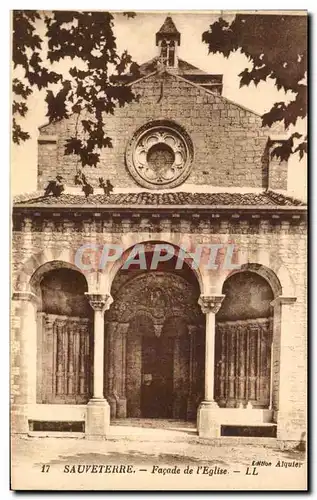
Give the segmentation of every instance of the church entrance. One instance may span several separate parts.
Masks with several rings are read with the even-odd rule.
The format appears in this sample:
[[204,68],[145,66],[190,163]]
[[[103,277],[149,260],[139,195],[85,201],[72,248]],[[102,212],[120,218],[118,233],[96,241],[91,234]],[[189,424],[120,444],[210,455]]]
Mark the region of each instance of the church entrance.
[[105,317],[106,349],[105,378],[106,382],[105,393],[110,405],[112,418],[144,418],[192,420],[196,418],[197,409],[204,394],[204,367],[205,319],[198,304],[199,286],[193,271],[184,263],[184,269],[175,271],[175,262],[167,261],[160,269],[153,271],[120,270],[114,279],[111,291],[114,301]]
[[141,416],[145,418],[172,418],[173,402],[173,339],[170,337],[143,336],[142,341],[142,377],[141,400]]

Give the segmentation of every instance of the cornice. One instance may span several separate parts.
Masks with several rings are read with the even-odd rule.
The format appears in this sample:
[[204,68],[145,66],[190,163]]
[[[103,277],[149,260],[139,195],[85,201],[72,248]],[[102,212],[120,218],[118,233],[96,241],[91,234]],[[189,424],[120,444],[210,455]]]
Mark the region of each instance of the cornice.
[[213,214],[217,213],[222,214],[242,213],[251,214],[249,213],[266,214],[270,213],[279,214],[307,214],[307,205],[294,206],[288,205],[283,206],[265,205],[109,205],[105,206],[91,205],[59,205],[49,206],[41,205],[37,206],[24,204],[20,203],[19,205],[13,207],[13,214],[24,214],[33,215],[42,214],[66,213],[71,214],[80,212],[92,214],[97,212],[101,214],[105,214],[120,213],[125,214],[138,212],[143,213],[158,213],[162,214],[171,213],[187,213],[198,212],[204,214]]

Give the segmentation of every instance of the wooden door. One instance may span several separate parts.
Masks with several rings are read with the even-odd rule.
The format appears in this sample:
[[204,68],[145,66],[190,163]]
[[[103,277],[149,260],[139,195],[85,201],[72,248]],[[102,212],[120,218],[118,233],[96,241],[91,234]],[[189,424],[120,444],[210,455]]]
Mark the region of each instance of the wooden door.
[[173,338],[162,336],[158,338],[154,336],[143,336],[142,341],[142,376],[141,399],[141,415],[145,418],[172,418],[173,379]]

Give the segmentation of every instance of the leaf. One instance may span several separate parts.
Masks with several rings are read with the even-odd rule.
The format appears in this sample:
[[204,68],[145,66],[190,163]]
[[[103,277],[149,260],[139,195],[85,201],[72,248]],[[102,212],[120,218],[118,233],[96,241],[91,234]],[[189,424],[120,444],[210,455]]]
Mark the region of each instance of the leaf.
[[26,113],[27,113],[28,109],[27,105],[23,102],[19,102],[13,101],[12,108],[12,114],[18,114],[23,117],[25,117]]
[[79,138],[75,137],[71,137],[66,140],[65,147],[65,154],[68,155],[74,154],[76,155],[80,155],[83,145],[81,140]]
[[307,155],[307,141],[303,141],[295,148],[294,153],[299,153],[300,161],[304,156],[306,153]]
[[15,78],[14,77],[12,84],[12,90],[15,95],[20,96],[25,99],[32,94],[32,89],[20,81],[19,79]]
[[136,17],[136,13],[134,12],[123,12],[123,15],[127,17],[128,19],[132,18],[132,19]]
[[[110,76],[114,67],[118,76],[131,71],[137,73],[138,67],[128,52],[118,53],[113,27],[114,16],[108,12],[84,11],[18,11],[13,12],[13,59],[15,67],[19,66],[23,68],[25,78],[13,80],[13,91],[21,99],[15,99],[13,105],[13,115],[25,116],[28,109],[27,100],[35,88],[46,91],[47,116],[52,123],[69,117],[73,112],[79,115],[74,136],[65,140],[65,155],[77,155],[82,166],[96,166],[100,160],[100,152],[103,148],[112,147],[112,141],[105,131],[105,115],[114,113],[115,108],[124,106],[135,98],[131,87],[126,87],[124,78],[113,80]],[[29,134],[23,131],[15,121],[13,127],[13,139],[17,144],[29,138]],[[74,63],[66,75],[64,61],[74,60]],[[42,37],[38,31],[38,22],[41,18],[45,28]],[[126,12],[127,18],[133,18],[136,14]],[[47,48],[47,61],[43,56]],[[63,71],[58,71],[59,63]],[[51,69],[54,62],[54,71]],[[78,137],[83,133],[84,137]],[[88,119],[85,112],[89,114]]]
[[[249,86],[252,82],[256,87],[260,82],[272,78],[278,90],[291,91],[294,95],[294,99],[290,102],[276,102],[269,111],[262,116],[262,125],[271,127],[275,122],[283,122],[285,129],[296,124],[297,118],[305,118],[307,114],[307,86],[300,82],[307,80],[307,16],[270,14],[263,15],[238,13],[230,23],[220,18],[211,25],[209,29],[202,34],[202,40],[208,47],[209,53],[219,53],[228,58],[232,54],[239,51],[247,57],[250,65],[239,74],[240,80],[240,87]],[[295,151],[285,144],[276,150],[281,157],[286,158],[290,150]],[[298,150],[301,158],[305,151],[305,146],[301,146]]]
[[277,157],[281,161],[279,162],[287,161],[292,154],[299,153],[300,161],[307,152],[307,140],[300,142],[295,148],[294,143],[294,139],[302,139],[303,135],[295,131],[287,140],[277,141],[271,152],[271,158]]
[[30,136],[28,132],[23,131],[20,125],[16,122],[15,118],[13,118],[12,129],[12,139],[14,143],[19,145],[20,143],[25,141],[30,138]]

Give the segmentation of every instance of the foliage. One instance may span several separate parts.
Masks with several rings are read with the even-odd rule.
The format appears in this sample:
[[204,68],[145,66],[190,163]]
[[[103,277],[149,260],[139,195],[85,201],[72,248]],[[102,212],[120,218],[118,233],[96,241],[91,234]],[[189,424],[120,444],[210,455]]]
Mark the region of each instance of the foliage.
[[88,181],[84,173],[80,171],[75,175],[74,181],[75,185],[80,185],[82,186],[82,190],[85,194],[85,195],[87,199],[89,195],[94,193],[94,189],[93,187]]
[[[16,10],[13,13],[13,58],[14,68],[22,70],[22,76],[13,79],[13,92],[15,96],[13,103],[13,140],[17,145],[31,137],[18,122],[20,117],[25,117],[28,111],[27,100],[37,88],[46,90],[47,115],[50,122],[56,122],[77,113],[77,125],[73,136],[68,139],[65,148],[65,155],[77,154],[82,166],[96,166],[100,159],[100,149],[112,146],[111,138],[107,136],[105,129],[105,118],[108,113],[113,114],[116,106],[123,106],[133,100],[134,96],[130,86],[125,86],[119,77],[132,65],[132,72],[134,65],[128,51],[118,54],[113,28],[113,16],[107,12],[48,11]],[[66,62],[70,69],[59,71],[55,68]],[[44,35],[40,37],[39,25],[44,23]],[[80,123],[84,132],[79,135],[78,128]],[[128,18],[133,17],[133,13],[124,13]]]
[[104,189],[104,194],[108,196],[109,195],[112,193],[114,187],[108,178],[105,183],[103,177],[100,177],[99,180],[99,187]]
[[[210,30],[203,33],[202,39],[208,46],[210,53],[220,53],[228,58],[230,54],[240,50],[248,59],[253,67],[244,69],[239,75],[240,79],[240,87],[248,85],[252,82],[257,86],[261,81],[265,81],[269,78],[273,79],[278,90],[282,89],[293,93],[294,99],[289,102],[285,101],[275,103],[269,112],[265,113],[262,117],[262,126],[270,126],[277,122],[282,122],[287,131],[291,125],[295,125],[298,118],[305,118],[307,114],[307,87],[305,82],[307,77],[307,16],[289,15],[264,15],[238,14],[230,24],[221,18],[210,26]],[[307,150],[307,138],[297,133],[293,133],[288,140],[273,150],[273,154],[281,159],[287,159],[292,152],[298,152],[301,159]],[[295,147],[294,140],[300,143]]]
[[58,176],[57,175],[56,180],[53,180],[49,181],[47,186],[46,187],[44,192],[44,196],[47,196],[52,195],[56,197],[59,197],[64,191],[64,187],[63,180],[62,176]]

